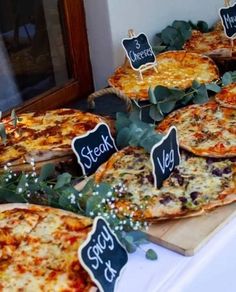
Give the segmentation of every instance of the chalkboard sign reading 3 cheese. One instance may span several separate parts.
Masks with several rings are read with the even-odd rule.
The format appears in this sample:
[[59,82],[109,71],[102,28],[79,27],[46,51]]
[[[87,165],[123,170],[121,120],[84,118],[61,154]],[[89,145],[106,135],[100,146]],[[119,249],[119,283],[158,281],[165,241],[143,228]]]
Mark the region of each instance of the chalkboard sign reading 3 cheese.
[[227,7],[221,8],[219,11],[219,12],[224,29],[226,36],[230,38],[235,38],[236,34],[236,2],[234,5]]
[[127,56],[130,62],[131,66],[134,70],[139,70],[145,65],[155,65],[156,63],[156,59],[155,54],[154,54],[150,44],[147,37],[144,33],[140,33],[139,35],[131,38],[125,38],[122,40],[122,44],[125,50]]
[[99,123],[93,130],[88,132],[87,134],[76,137],[72,141],[72,148],[78,159],[78,163],[81,165],[84,175],[89,175],[95,172],[98,167],[103,163],[108,160],[108,159],[113,153],[117,151],[117,148],[115,144],[114,140],[111,135],[109,127],[104,123]]
[[155,185],[155,187],[159,188],[161,187],[164,180],[169,177],[169,176],[174,169],[174,167],[178,165],[180,162],[180,155],[178,142],[177,137],[177,131],[176,127],[172,126],[169,130],[166,136],[164,136],[162,140],[153,146],[152,150],[150,155],[153,168],[153,173]]
[[94,221],[93,228],[87,239],[80,247],[78,253],[79,258],[82,265],[87,270],[91,277],[98,287],[99,291],[110,292],[114,291],[117,282],[123,269],[128,261],[128,256],[126,251],[119,241],[115,234],[112,232],[107,223],[102,217],[96,217]]

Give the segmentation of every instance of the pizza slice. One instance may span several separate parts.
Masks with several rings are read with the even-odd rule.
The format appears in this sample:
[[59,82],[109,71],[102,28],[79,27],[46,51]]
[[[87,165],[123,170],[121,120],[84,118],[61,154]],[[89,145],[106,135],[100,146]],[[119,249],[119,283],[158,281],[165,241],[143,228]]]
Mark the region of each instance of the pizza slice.
[[[96,288],[90,277],[81,265],[78,259],[77,252],[79,247],[86,239],[92,223],[91,219],[61,210],[48,207],[20,204],[10,204],[5,205],[1,205],[0,209],[6,208],[9,210],[0,212],[0,216],[4,215],[5,220],[1,223],[4,229],[12,225],[13,233],[17,233],[17,229],[21,229],[27,224],[26,217],[21,216],[23,211],[26,215],[29,211],[36,216],[40,216],[40,218],[30,231],[26,233],[24,237],[19,238],[18,246],[13,252],[11,257],[4,265],[0,265],[0,291],[18,291],[22,290],[27,291],[70,291],[74,292],[85,291],[96,291]],[[14,225],[12,222],[11,214],[15,213]]]
[[186,152],[181,153],[181,163],[175,169],[168,179],[164,181],[163,186],[159,189],[155,189],[150,158],[150,154],[144,151],[144,149],[135,147],[126,147],[116,153],[95,172],[94,178],[97,183],[104,182],[110,183],[117,193],[117,198],[115,202],[116,207],[121,217],[132,214],[138,220],[148,220],[152,221],[183,217],[195,216],[203,213],[215,207],[227,204],[236,200],[236,163],[228,159],[208,159],[194,156]]
[[228,85],[223,87],[221,91],[215,95],[215,99],[221,106],[231,108],[236,109],[236,83],[232,83]]

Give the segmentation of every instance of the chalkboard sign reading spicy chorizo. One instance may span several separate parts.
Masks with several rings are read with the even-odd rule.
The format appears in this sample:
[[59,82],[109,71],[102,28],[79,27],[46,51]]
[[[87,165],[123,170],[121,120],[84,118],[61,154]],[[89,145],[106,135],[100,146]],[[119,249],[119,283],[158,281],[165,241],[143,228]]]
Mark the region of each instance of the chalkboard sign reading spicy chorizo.
[[125,50],[127,58],[129,59],[131,66],[134,70],[140,70],[142,66],[147,65],[155,65],[156,63],[156,58],[147,37],[144,33],[140,33],[139,35],[131,38],[125,38],[122,40],[122,44]]
[[219,12],[224,29],[224,31],[227,37],[231,38],[235,38],[236,34],[236,2],[234,5],[227,7],[221,8],[219,11]]
[[117,282],[120,276],[123,269],[128,261],[128,256],[126,251],[119,241],[116,236],[110,228],[105,220],[101,217],[96,217],[94,221],[93,228],[87,239],[80,247],[78,251],[78,255],[81,263],[90,275],[92,279],[96,284],[101,292],[110,292],[114,291]]

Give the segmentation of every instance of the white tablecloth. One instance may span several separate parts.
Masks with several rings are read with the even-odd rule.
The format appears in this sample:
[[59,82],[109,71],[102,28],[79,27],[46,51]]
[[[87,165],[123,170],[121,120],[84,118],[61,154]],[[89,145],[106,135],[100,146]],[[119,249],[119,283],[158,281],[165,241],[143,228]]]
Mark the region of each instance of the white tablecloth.
[[140,250],[129,256],[129,261],[118,283],[116,292],[206,292],[236,292],[236,218],[234,218],[205,245],[202,249],[198,251],[196,255],[191,257],[186,257],[154,244],[142,245],[143,249],[153,248],[158,253],[158,261],[145,260],[144,252]]

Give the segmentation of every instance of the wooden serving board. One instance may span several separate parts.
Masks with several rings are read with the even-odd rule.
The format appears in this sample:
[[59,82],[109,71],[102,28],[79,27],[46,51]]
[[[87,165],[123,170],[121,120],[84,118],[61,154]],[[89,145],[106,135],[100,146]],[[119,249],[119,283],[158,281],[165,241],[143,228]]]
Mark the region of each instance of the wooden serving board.
[[149,229],[147,233],[150,240],[155,243],[186,256],[191,256],[195,254],[206,242],[212,238],[214,234],[218,231],[232,219],[236,214],[236,203],[232,203],[232,204],[225,206],[220,207],[204,215],[198,217],[174,220],[157,223],[152,225]]

